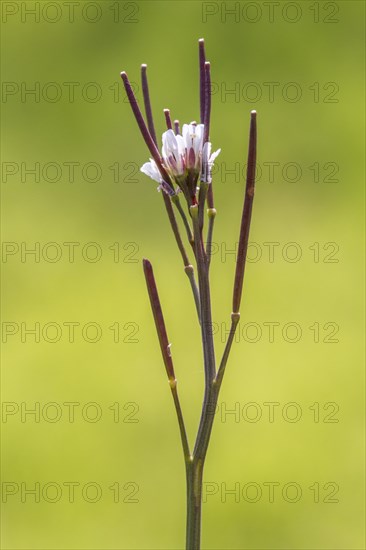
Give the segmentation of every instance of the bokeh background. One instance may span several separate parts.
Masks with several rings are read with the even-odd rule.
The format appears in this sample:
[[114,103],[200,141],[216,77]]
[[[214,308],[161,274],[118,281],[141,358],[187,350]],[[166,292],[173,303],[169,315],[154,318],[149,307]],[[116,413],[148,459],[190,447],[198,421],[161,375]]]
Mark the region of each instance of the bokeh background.
[[250,109],[258,110],[259,168],[239,339],[234,346],[225,378],[205,471],[202,548],[213,549],[364,549],[363,415],[363,304],[364,2],[228,2],[75,2],[73,9],[65,2],[2,2],[2,119],[3,275],[2,298],[3,360],[2,548],[10,549],[182,549],[185,531],[185,477],[178,428],[145,290],[141,261],[146,256],[153,264],[165,314],[190,442],[195,438],[203,392],[203,371],[199,332],[190,291],[156,185],[137,170],[149,158],[119,81],[119,72],[126,69],[140,99],[139,66],[147,62],[157,132],[164,131],[162,109],[169,106],[173,117],[188,122],[199,117],[197,38],[205,37],[207,55],[212,64],[213,103],[211,136],[214,148],[222,147],[214,178],[217,214],[211,275],[216,348],[219,359],[229,325],[235,254],[242,204]]

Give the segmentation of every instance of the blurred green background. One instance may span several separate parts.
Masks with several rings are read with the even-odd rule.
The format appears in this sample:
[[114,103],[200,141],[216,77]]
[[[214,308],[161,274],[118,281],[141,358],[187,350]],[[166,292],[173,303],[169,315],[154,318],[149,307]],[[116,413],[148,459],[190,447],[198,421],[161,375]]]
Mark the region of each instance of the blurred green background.
[[3,270],[2,302],[3,362],[2,547],[8,549],[183,549],[185,526],[185,476],[177,424],[146,293],[140,260],[146,256],[153,263],[172,347],[182,403],[191,442],[196,435],[203,390],[203,371],[199,332],[190,291],[155,183],[137,170],[149,158],[119,81],[119,71],[126,70],[140,98],[139,65],[147,62],[157,133],[164,131],[162,111],[167,106],[182,123],[199,118],[197,40],[204,36],[213,79],[212,148],[222,147],[214,179],[217,214],[211,275],[217,356],[221,355],[229,323],[235,258],[232,253],[239,233],[250,109],[258,110],[259,176],[255,202],[239,339],[231,353],[205,469],[202,548],[212,549],[364,549],[363,386],[363,306],[364,2],[117,2],[67,2],[2,2]]

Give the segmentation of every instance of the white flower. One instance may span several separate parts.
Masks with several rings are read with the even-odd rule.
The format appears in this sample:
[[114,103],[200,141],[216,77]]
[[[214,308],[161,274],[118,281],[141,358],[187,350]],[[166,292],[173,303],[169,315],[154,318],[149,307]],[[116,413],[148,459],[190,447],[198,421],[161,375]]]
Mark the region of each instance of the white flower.
[[174,178],[178,178],[186,174],[186,170],[191,170],[200,171],[202,160],[202,153],[204,125],[192,123],[190,124],[184,124],[182,130],[182,135],[176,135],[172,129],[167,130],[163,135],[162,140],[163,144],[162,149],[162,155],[164,163],[168,171]]
[[185,145],[186,157],[186,163],[188,169],[195,169],[198,171],[200,171],[202,160],[202,150],[203,144],[204,124],[197,124],[192,123],[190,124],[184,124],[182,129],[183,139]]
[[[182,178],[191,176],[191,181],[197,181],[200,176],[201,181],[208,183],[212,182],[211,173],[213,164],[221,149],[211,154],[211,143],[207,142],[203,145],[204,133],[204,125],[193,123],[183,125],[182,130],[182,135],[174,133],[173,129],[169,129],[163,133],[162,140],[162,157],[164,165],[169,176],[180,186],[182,185]],[[156,163],[152,158],[149,162],[144,164],[140,170],[161,185],[164,183]]]
[[181,135],[176,135],[172,129],[170,129],[163,133],[162,140],[162,155],[164,163],[169,173],[175,177],[179,177],[185,173],[186,165],[185,158],[186,158],[184,141]]
[[158,168],[154,160],[150,158],[150,161],[144,164],[140,169],[141,173],[142,172],[157,182],[160,183],[162,182],[162,178]]
[[220,153],[222,149],[218,149],[218,150],[211,154],[211,142],[207,142],[204,144],[202,156],[203,157],[202,164],[202,169],[201,180],[205,182],[210,184],[212,182],[212,178],[211,174],[214,161]]

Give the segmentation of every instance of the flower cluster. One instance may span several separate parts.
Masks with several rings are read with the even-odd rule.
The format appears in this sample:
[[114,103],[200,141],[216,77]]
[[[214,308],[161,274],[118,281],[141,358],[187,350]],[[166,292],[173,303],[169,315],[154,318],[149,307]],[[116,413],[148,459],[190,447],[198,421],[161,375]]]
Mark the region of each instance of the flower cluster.
[[212,168],[215,160],[221,150],[219,149],[211,154],[211,144],[209,140],[209,134],[211,95],[210,64],[205,60],[204,43],[202,38],[199,42],[200,81],[200,107],[201,123],[184,124],[180,132],[179,121],[174,121],[174,130],[171,122],[169,110],[165,110],[167,129],[162,136],[162,143],[161,154],[158,148],[151,110],[146,73],[146,65],[142,65],[142,85],[147,122],[145,123],[126,73],[120,73],[134,114],[144,139],[151,153],[151,159],[141,167],[141,171],[159,184],[158,188],[172,196],[182,191],[189,205],[197,204],[200,186],[204,185],[209,186],[212,182]]
[[[220,149],[211,154],[211,142],[203,143],[204,133],[204,124],[198,124],[192,122],[189,124],[184,124],[182,130],[182,135],[170,129],[163,133],[162,140],[162,157],[164,165],[171,181],[175,183],[177,187],[177,191],[182,190],[186,196],[193,201],[196,194],[198,181],[209,184],[212,180],[211,175],[212,167],[215,159],[221,151]],[[146,163],[141,167],[141,171],[160,184],[158,189],[171,189],[171,187],[164,186],[164,182],[156,162],[150,158],[150,161]]]

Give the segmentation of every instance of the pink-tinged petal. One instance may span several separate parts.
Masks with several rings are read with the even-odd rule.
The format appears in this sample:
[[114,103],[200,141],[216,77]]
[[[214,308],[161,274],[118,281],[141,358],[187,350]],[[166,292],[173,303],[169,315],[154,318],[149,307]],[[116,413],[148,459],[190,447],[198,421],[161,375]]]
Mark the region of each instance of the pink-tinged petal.
[[196,159],[195,152],[193,148],[190,148],[188,154],[188,166],[187,164],[188,169],[193,169],[195,166]]

